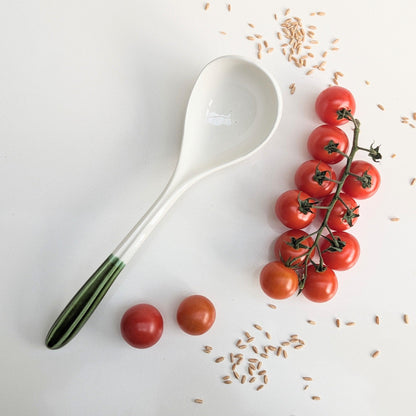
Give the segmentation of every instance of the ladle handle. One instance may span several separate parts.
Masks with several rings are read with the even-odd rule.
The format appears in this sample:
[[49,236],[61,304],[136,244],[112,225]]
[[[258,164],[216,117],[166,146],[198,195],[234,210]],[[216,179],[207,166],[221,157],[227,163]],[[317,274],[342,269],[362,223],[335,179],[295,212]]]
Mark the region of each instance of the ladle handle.
[[146,213],[111,254],[84,284],[70,301],[58,317],[47,334],[45,342],[46,346],[51,349],[58,349],[65,345],[78,333],[97,307],[115,280],[127,263],[133,256],[146,238],[159,222],[177,199],[190,185],[192,181],[178,181],[174,175],[160,196]]

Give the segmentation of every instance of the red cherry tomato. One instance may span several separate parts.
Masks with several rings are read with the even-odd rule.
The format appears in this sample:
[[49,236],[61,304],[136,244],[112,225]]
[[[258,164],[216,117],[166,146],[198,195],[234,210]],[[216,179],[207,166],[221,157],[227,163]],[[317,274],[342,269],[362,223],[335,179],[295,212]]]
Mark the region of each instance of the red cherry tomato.
[[207,298],[201,295],[193,295],[184,299],[179,306],[177,310],[177,321],[181,329],[186,333],[192,335],[200,335],[206,333],[212,326],[215,321],[216,315],[216,311],[212,302]]
[[309,160],[300,165],[295,174],[295,183],[297,188],[315,198],[321,198],[331,193],[336,184],[328,179],[336,180],[336,175],[332,168],[324,162],[317,160]]
[[[275,243],[274,250],[276,258],[285,263],[297,257],[300,257],[289,265],[293,266],[300,266],[304,263],[307,252],[314,242],[314,240],[305,232],[301,230],[289,230],[279,236]],[[313,257],[315,251],[314,247],[310,257]],[[302,241],[298,240],[302,239]]]
[[[325,265],[334,270],[341,270],[339,271],[347,270],[353,267],[358,260],[360,253],[360,246],[358,240],[352,235],[346,232],[335,232],[331,235],[328,235],[322,239],[321,248],[322,255]],[[334,239],[337,243],[337,246],[333,243]],[[328,239],[332,240],[331,243]]]
[[267,264],[262,270],[260,276],[260,284],[265,294],[274,299],[285,299],[293,295],[298,288],[298,276],[294,270],[286,266],[280,262],[276,261]]
[[337,127],[329,125],[321,125],[313,130],[308,139],[307,144],[308,151],[315,159],[320,160],[329,164],[334,164],[343,160],[344,156],[336,151],[337,149],[345,154],[348,150],[349,142],[348,138],[344,131]]
[[352,115],[354,115],[356,106],[354,98],[350,91],[340,86],[331,86],[320,93],[315,103],[315,109],[317,114],[322,121],[330,125],[336,126],[344,124],[348,121],[346,118],[338,119],[338,111],[345,109],[350,110]]
[[312,265],[307,267],[307,276],[304,287],[302,291],[303,295],[308,299],[314,302],[323,303],[321,302],[326,302],[333,298],[337,291],[338,287],[338,281],[334,271],[327,267],[324,271],[319,271],[314,268],[316,267]]
[[159,311],[154,306],[147,304],[138,304],[128,309],[122,317],[120,327],[122,336],[127,343],[136,348],[141,348],[141,349],[150,347],[157,343],[161,336],[163,331],[163,319]]
[[350,172],[354,175],[349,175],[346,179],[343,186],[343,191],[345,192],[354,198],[361,199],[365,199],[370,197],[376,193],[380,185],[381,179],[379,172],[372,164],[365,161],[357,160],[358,161],[353,161],[350,167]]
[[[355,224],[358,218],[359,214],[359,208],[355,200],[348,195],[341,192],[340,197],[343,202],[339,200],[336,202],[329,216],[327,224],[332,230],[341,231],[348,229]],[[329,206],[333,198],[333,194],[332,194],[323,199],[321,203],[322,206]],[[324,210],[320,210],[320,214],[323,218],[326,214],[327,211],[323,209]]]
[[313,220],[315,218],[316,212],[312,205],[315,202],[310,195],[298,190],[290,190],[283,193],[277,200],[275,206],[275,213],[278,218],[286,227],[294,229],[300,229],[309,225]]

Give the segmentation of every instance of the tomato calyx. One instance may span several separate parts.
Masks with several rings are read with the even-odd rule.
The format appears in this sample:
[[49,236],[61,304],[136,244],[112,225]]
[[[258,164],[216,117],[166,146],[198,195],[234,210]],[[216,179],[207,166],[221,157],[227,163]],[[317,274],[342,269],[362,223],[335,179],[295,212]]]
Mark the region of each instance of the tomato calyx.
[[372,142],[369,149],[358,146],[357,147],[358,149],[363,151],[368,152],[368,156],[375,162],[377,163],[378,162],[382,159],[382,156],[379,150],[380,150],[380,145],[373,147],[374,142],[373,144]]
[[301,194],[300,191],[297,198],[299,206],[298,208],[299,210],[302,214],[314,213],[313,212],[312,208],[316,205],[317,201],[316,201],[312,198],[308,197],[308,198],[302,200],[300,197]]
[[368,174],[368,170],[364,171],[361,176],[353,173],[349,173],[349,175],[354,177],[360,182],[363,189],[370,188],[371,188],[372,184],[372,176]]
[[324,237],[329,243],[330,244],[329,247],[323,250],[322,249],[322,253],[329,252],[342,252],[342,251],[346,245],[346,242],[344,241],[339,237],[332,238]]
[[339,147],[339,143],[334,142],[332,139],[331,139],[325,147],[324,145],[324,150],[325,150],[330,154],[334,153],[338,153],[347,158],[348,158],[348,155],[340,150]]
[[316,166],[315,173],[312,178],[312,179],[320,185],[322,185],[324,181],[339,182],[331,178],[331,173],[327,170],[321,171],[319,168],[319,164]]
[[[349,121],[353,121],[355,125],[357,122],[359,127],[359,121],[353,118],[355,117],[352,116],[351,110],[346,108],[343,108],[337,111],[337,120],[347,119]],[[354,121],[355,120],[355,122]]]
[[359,214],[355,212],[355,211],[359,209],[359,207],[358,205],[353,208],[349,208],[347,204],[345,204],[341,197],[339,200],[343,203],[346,208],[346,212],[342,218],[343,220],[347,222],[347,223],[351,228],[354,224],[354,223],[353,219],[359,217]]

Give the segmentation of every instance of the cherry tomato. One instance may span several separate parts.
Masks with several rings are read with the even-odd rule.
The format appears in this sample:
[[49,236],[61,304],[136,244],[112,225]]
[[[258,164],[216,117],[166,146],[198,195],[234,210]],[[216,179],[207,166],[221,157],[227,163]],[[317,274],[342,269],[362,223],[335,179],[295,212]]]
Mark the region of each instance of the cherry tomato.
[[[304,263],[307,252],[312,245],[313,245],[314,241],[311,237],[307,237],[308,235],[307,233],[301,230],[289,230],[279,236],[275,243],[274,250],[277,259],[285,263],[297,257],[300,257],[289,265],[293,266],[300,266]],[[315,247],[312,251],[310,258],[312,258],[315,251]],[[305,238],[301,241],[298,241],[303,238]]]
[[[336,202],[329,216],[327,224],[332,230],[341,231],[348,229],[355,224],[358,218],[359,214],[359,208],[355,200],[345,193],[341,192],[340,197],[343,202],[339,200]],[[329,206],[333,198],[333,193],[322,200],[321,205],[324,206]],[[327,211],[323,209],[320,212],[321,216],[324,217]]]
[[184,299],[179,306],[177,310],[177,321],[181,329],[186,333],[192,335],[200,335],[206,333],[212,326],[215,321],[216,315],[216,311],[212,302],[207,298],[201,295],[193,295]]
[[312,204],[315,202],[310,196],[304,192],[297,190],[290,190],[283,193],[277,200],[275,206],[275,213],[278,218],[286,227],[294,229],[300,229],[309,225],[315,217],[316,213],[316,209],[314,209]]
[[274,299],[285,299],[293,295],[296,291],[298,287],[298,277],[295,271],[277,260],[273,262],[269,263],[262,269],[260,276],[260,284],[265,294]]
[[344,131],[337,127],[329,125],[321,125],[313,130],[308,139],[307,144],[308,151],[315,159],[320,160],[329,164],[334,164],[339,162],[345,157],[336,151],[337,150],[346,153],[349,145],[349,141],[347,136]]
[[333,298],[337,291],[338,287],[338,281],[336,276],[334,272],[329,268],[324,269],[326,270],[320,271],[316,270],[314,265],[312,265],[307,267],[307,276],[304,287],[302,291],[303,295],[308,299],[314,302],[323,303],[321,302],[326,302]]
[[336,184],[328,179],[336,180],[336,175],[332,168],[324,162],[317,160],[309,160],[300,165],[295,174],[295,181],[297,188],[315,198],[321,198],[331,193]]
[[340,86],[331,86],[320,93],[315,103],[315,109],[317,114],[322,121],[330,125],[336,126],[344,124],[349,121],[346,118],[338,119],[338,111],[344,109],[350,110],[352,115],[354,115],[356,106],[354,98],[350,91]]
[[[339,271],[347,270],[353,267],[358,260],[360,253],[360,246],[358,240],[352,235],[346,232],[333,232],[333,237],[329,235],[322,239],[321,248],[322,255],[325,265],[334,270],[341,270]],[[338,242],[338,246],[336,246],[334,242],[330,242],[328,239]]]
[[128,309],[124,314],[121,320],[120,327],[122,336],[127,343],[136,348],[141,348],[141,349],[150,347],[157,343],[161,336],[163,331],[163,319],[159,311],[154,306],[147,304],[138,304]]
[[[380,185],[381,179],[379,172],[372,164],[365,161],[358,160],[351,163],[350,172],[353,174],[348,176],[345,181],[342,190],[354,198],[361,199],[365,199],[370,197],[376,193]],[[357,174],[360,179],[355,176],[352,176]]]

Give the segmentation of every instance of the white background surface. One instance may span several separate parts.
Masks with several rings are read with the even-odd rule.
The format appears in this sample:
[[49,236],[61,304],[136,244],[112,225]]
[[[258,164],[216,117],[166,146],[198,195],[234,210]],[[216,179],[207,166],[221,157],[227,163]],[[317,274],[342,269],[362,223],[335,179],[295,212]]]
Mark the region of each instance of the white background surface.
[[[0,219],[2,263],[0,301],[1,344],[0,409],[1,415],[261,415],[386,415],[415,413],[414,391],[416,324],[414,250],[411,234],[415,229],[415,188],[410,186],[415,169],[416,130],[399,122],[416,110],[414,74],[414,19],[416,7],[411,1],[347,2],[297,0],[287,3],[232,1],[230,14],[225,2],[213,0],[207,12],[202,1],[90,1],[54,2],[9,1],[0,15]],[[312,304],[301,296],[277,303],[273,311],[258,284],[258,274],[265,263],[272,260],[272,243],[284,229],[273,216],[273,204],[279,194],[294,186],[293,175],[298,165],[309,157],[304,146],[309,132],[320,123],[312,110],[316,95],[330,83],[334,70],[345,73],[340,83],[354,93],[362,126],[361,144],[381,143],[384,157],[379,167],[384,182],[376,196],[361,203],[361,217],[353,231],[361,243],[362,257],[354,269],[339,274],[339,293],[328,304]],[[62,350],[50,351],[43,345],[45,334],[64,305],[162,191],[176,164],[188,95],[201,68],[215,57],[229,53],[255,57],[255,45],[244,38],[254,32],[262,34],[277,51],[261,60],[281,85],[285,106],[281,123],[271,142],[251,159],[203,180],[181,198],[143,246],[78,336]],[[288,359],[271,358],[266,362],[270,383],[259,393],[252,384],[223,385],[220,378],[230,372],[228,364],[212,362],[217,356],[236,351],[235,342],[247,330],[256,334],[252,324],[259,323],[271,333],[275,345],[295,332],[307,342],[304,350],[290,350]],[[328,54],[326,70],[310,76],[286,61],[279,51],[274,13],[281,15],[287,7],[307,25],[317,25],[317,55],[339,37],[339,51]],[[165,319],[165,331],[157,346],[147,350],[134,350],[119,336],[119,320],[128,306],[145,301],[158,307]],[[217,307],[217,320],[213,328],[200,338],[182,334],[175,322],[176,307],[184,297],[195,292],[210,297]],[[333,320],[338,317],[342,322],[355,321],[356,326],[336,328]],[[314,378],[305,392],[302,375]],[[215,348],[210,356],[201,352],[204,344]],[[271,343],[258,333],[257,346]],[[327,16],[311,17],[309,12],[324,10]],[[296,93],[290,96],[288,86],[295,81]],[[376,313],[381,317],[381,326],[373,324]],[[409,314],[410,324],[403,324],[403,313]],[[375,349],[381,350],[377,360],[370,356]],[[317,320],[317,326],[307,325],[306,319]],[[204,399],[203,405],[194,404],[195,397]],[[310,400],[314,394],[321,396],[321,401]],[[385,106],[384,113],[376,107],[379,102]],[[400,217],[400,222],[390,222],[392,216]]]

